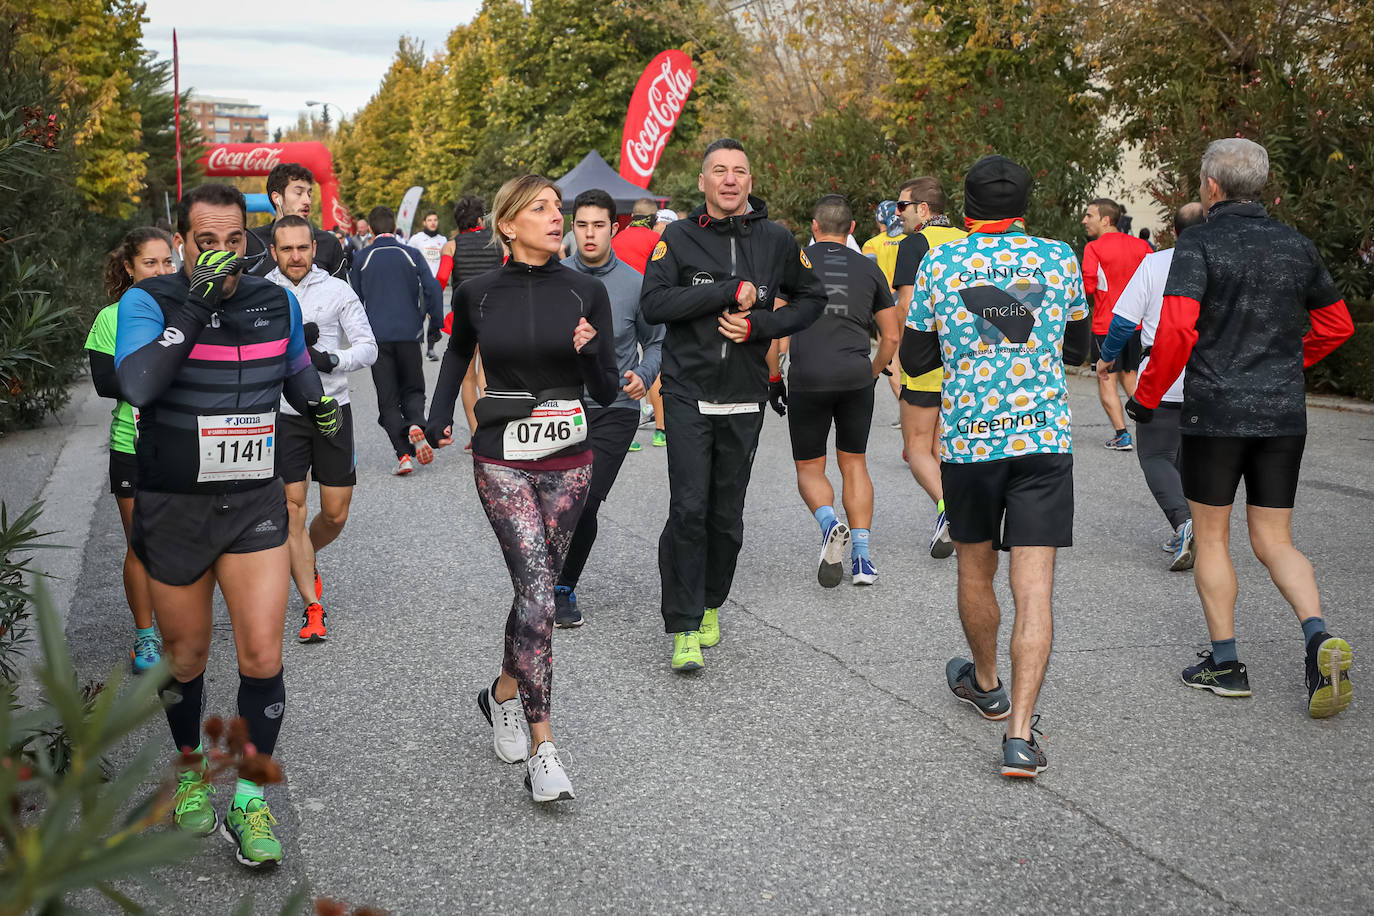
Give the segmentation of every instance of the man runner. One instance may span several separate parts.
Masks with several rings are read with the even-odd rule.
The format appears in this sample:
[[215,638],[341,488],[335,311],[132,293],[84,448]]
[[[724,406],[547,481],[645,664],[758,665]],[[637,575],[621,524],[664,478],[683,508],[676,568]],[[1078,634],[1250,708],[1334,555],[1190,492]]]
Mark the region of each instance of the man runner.
[[[351,286],[313,265],[315,245],[307,222],[290,214],[274,224],[272,254],[277,266],[266,279],[292,292],[301,307],[308,353],[326,394],[340,405],[339,429],[332,438],[323,436],[312,423],[299,415],[283,397],[279,408],[275,468],[284,483],[289,517],[289,547],[292,576],[304,604],[298,637],[301,642],[325,641],[327,634],[327,615],[322,604],[323,586],[316,561],[317,553],[340,536],[347,518],[356,476],[356,462],[347,372],[370,366],[376,360],[377,346],[363,308]],[[311,475],[319,485],[320,511],[306,526],[308,486]],[[346,337],[349,347],[340,347]]]
[[1208,209],[1207,222],[1188,231],[1176,244],[1148,369],[1126,409],[1138,423],[1150,423],[1166,392],[1187,365],[1182,411],[1181,479],[1192,515],[1197,552],[1194,575],[1212,646],[1181,674],[1186,685],[1230,697],[1250,696],[1248,673],[1237,654],[1234,621],[1238,584],[1229,554],[1230,520],[1237,485],[1245,480],[1250,545],[1300,622],[1305,643],[1309,716],[1320,719],[1341,713],[1352,700],[1350,643],[1327,632],[1312,564],[1292,543],[1292,516],[1307,428],[1303,371],[1339,347],[1355,331],[1348,309],[1311,240],[1268,216],[1259,202],[1270,171],[1267,150],[1250,140],[1229,138],[1209,143],[1201,162],[1202,203]]
[[[211,641],[213,590],[218,581],[232,625],[239,670],[238,708],[257,753],[273,753],[285,712],[282,641],[289,577],[286,500],[272,464],[276,406],[283,395],[327,437],[338,431],[338,406],[323,390],[306,348],[299,304],[289,292],[261,278],[239,275],[246,238],[246,204],[239,190],[220,184],[201,184],[179,201],[177,242],[183,246],[186,270],[142,282],[120,298],[115,370],[126,400],[140,409],[137,483],[131,543],[149,573],[153,603],[172,677],[163,693],[168,722],[177,748],[199,752],[206,663]],[[261,786],[240,777],[221,832],[235,845],[238,862],[251,867],[280,863],[283,854]],[[202,766],[181,771],[173,816],[178,828],[203,836],[215,830],[218,822]]]
[[[439,218],[437,212],[431,210],[425,214],[420,230],[411,235],[406,244],[419,251],[423,256],[431,271],[437,278],[440,270],[441,256],[449,240],[438,231]],[[441,338],[440,326],[431,322],[426,338],[427,344],[426,356],[431,361],[438,361],[439,357],[434,350],[434,346]]]
[[[874,384],[900,343],[900,323],[886,279],[873,261],[847,247],[845,240],[855,227],[852,212],[842,195],[826,195],[814,207],[811,229],[816,242],[804,250],[829,297],[823,315],[810,327],[791,336],[789,369],[785,389],[786,410],[799,493],[821,528],[821,549],[817,575],[820,586],[833,589],[843,578],[844,546],[852,541],[851,581],[854,586],[872,585],[878,575],[870,555],[870,530],[873,511],[873,486],[867,470],[865,452],[873,412]],[[836,432],[836,457],[843,483],[842,498],[847,523],[838,522],[834,507],[834,491],[826,474],[826,447],[832,424]],[[870,329],[876,324],[881,333],[876,358],[870,359]],[[784,388],[780,379],[774,388]]]
[[[308,221],[312,210],[313,173],[300,163],[280,163],[268,174],[266,188],[269,199],[274,209],[274,220],[286,215],[296,215]],[[272,223],[248,230],[244,260],[244,273],[264,277],[278,266],[270,255]],[[329,275],[346,280],[350,260],[331,233],[312,227],[312,235],[316,245],[315,263]]]
[[[665,631],[674,635],[673,669],[683,671],[703,668],[701,646],[714,646],[720,639],[718,609],[728,596],[743,538],[743,507],[763,415],[760,408],[769,395],[768,354],[773,341],[809,327],[823,311],[827,296],[792,234],[768,220],[765,202],[750,195],[752,180],[748,158],[739,141],[724,137],[707,146],[698,183],[706,202],[687,218],[669,224],[652,253],[640,297],[645,320],[666,325],[662,379],[664,418],[675,434],[668,442],[669,514],[658,545]],[[788,304],[773,309],[775,296]]]
[[[1082,222],[1089,240],[1084,252],[1083,281],[1086,294],[1093,298],[1092,339],[1091,359],[1095,366],[1099,359],[1101,346],[1110,328],[1114,306],[1141,262],[1152,250],[1146,241],[1117,229],[1123,211],[1119,204],[1107,198],[1098,198],[1088,204]],[[1134,393],[1141,352],[1140,334],[1137,328],[1114,361],[1107,379],[1098,378],[1099,399],[1113,427],[1114,435],[1103,445],[1110,450],[1129,451],[1134,447],[1131,435],[1126,429],[1121,402],[1117,394],[1118,384],[1130,398]]]
[[[1053,631],[1051,601],[1056,548],[1072,546],[1073,468],[1070,414],[1063,363],[1081,361],[1087,348],[1088,314],[1076,257],[1066,243],[1028,236],[1024,221],[1032,177],[1022,166],[1002,156],[987,156],[971,166],[965,180],[966,239],[948,242],[926,256],[918,274],[901,350],[902,365],[913,378],[945,365],[940,409],[943,484],[949,496],[950,533],[957,546],[959,614],[973,659],[952,658],[945,669],[951,691],[989,720],[1011,719],[1003,740],[1002,775],[1034,778],[1048,763],[1033,734],[1034,708],[1050,655]],[[1001,616],[993,585],[999,550],[1010,550],[1010,582],[1016,608],[1011,643],[1012,696],[997,676],[997,637]]]
[[640,422],[640,401],[658,376],[665,328],[648,323],[641,314],[639,299],[643,276],[615,255],[612,245],[616,224],[616,208],[611,196],[602,190],[594,189],[578,194],[573,205],[574,254],[562,264],[601,280],[609,295],[615,336],[615,351],[622,385],[614,402],[602,406],[586,391],[588,435],[593,455],[592,476],[587,499],[573,533],[555,591],[556,627],[577,627],[584,622],[575,591],[598,532],[597,513],[615,481]]

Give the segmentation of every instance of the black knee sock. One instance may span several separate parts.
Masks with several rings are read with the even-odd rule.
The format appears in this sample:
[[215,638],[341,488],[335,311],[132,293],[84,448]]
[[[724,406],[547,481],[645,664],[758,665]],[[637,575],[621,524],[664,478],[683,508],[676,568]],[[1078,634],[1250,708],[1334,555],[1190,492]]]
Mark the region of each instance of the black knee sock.
[[201,726],[204,701],[204,672],[187,682],[182,682],[170,677],[161,692],[165,712],[174,742],[179,749],[195,750],[201,743]]
[[273,754],[284,715],[286,695],[282,670],[274,676],[269,678],[255,678],[240,674],[240,687],[238,693],[238,713],[246,720],[250,739],[260,754]]

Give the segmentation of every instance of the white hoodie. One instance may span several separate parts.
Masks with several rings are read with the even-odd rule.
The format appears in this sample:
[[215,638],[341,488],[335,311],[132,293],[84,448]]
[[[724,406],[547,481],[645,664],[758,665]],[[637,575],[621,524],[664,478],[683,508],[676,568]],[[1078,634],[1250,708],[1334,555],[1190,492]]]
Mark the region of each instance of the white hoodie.
[[[291,291],[300,303],[303,323],[315,322],[319,329],[319,338],[314,348],[335,354],[339,360],[338,366],[330,373],[319,373],[325,394],[342,404],[350,403],[347,372],[371,366],[377,358],[378,348],[364,309],[353,289],[347,282],[333,277],[317,266],[312,266],[299,285],[292,284],[279,268],[271,270],[266,279]],[[283,397],[280,411],[292,415],[296,414]],[[349,348],[339,349],[341,331],[348,341]]]

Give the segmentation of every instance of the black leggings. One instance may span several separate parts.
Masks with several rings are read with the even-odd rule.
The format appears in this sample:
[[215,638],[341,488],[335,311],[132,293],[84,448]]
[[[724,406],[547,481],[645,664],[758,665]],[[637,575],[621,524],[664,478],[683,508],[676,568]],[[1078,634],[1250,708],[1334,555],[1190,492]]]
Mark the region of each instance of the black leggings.
[[614,408],[593,408],[588,410],[589,440],[594,456],[591,482],[586,503],[573,534],[558,584],[570,588],[576,588],[597,536],[598,524],[597,516],[600,504],[606,499],[616,479],[638,427],[639,411],[635,409]]

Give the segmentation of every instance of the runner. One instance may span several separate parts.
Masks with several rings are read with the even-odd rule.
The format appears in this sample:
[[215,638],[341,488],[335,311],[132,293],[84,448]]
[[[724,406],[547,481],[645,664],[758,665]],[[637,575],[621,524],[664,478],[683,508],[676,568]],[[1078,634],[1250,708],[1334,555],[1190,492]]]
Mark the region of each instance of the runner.
[[[873,585],[878,573],[870,557],[870,530],[873,511],[873,485],[866,466],[865,452],[872,419],[875,382],[898,348],[901,325],[886,278],[872,261],[848,248],[844,241],[854,228],[851,208],[841,195],[826,195],[814,207],[811,229],[817,242],[804,251],[829,296],[823,315],[810,327],[792,335],[786,393],[788,423],[799,493],[821,528],[821,550],[817,576],[821,587],[834,588],[843,579],[843,547],[852,540],[851,581],[854,586]],[[843,483],[842,500],[847,524],[836,519],[833,490],[826,474],[826,448],[832,425],[835,431],[836,457]],[[876,356],[870,361],[870,329],[876,324],[881,336]]]
[[1259,202],[1270,172],[1267,150],[1252,141],[1233,138],[1210,142],[1201,160],[1202,203],[1208,208],[1207,222],[1188,231],[1176,244],[1150,361],[1127,411],[1139,423],[1148,423],[1177,376],[1188,367],[1182,410],[1181,480],[1192,516],[1196,546],[1195,580],[1212,643],[1198,663],[1183,670],[1183,683],[1224,697],[1250,696],[1248,673],[1237,654],[1234,619],[1238,585],[1229,550],[1230,520],[1237,485],[1245,479],[1247,524],[1251,547],[1298,618],[1305,642],[1309,716],[1320,718],[1337,715],[1349,705],[1352,693],[1348,672],[1353,656],[1348,642],[1327,632],[1312,565],[1292,544],[1292,516],[1307,428],[1303,370],[1338,348],[1355,331],[1348,309],[1311,240],[1270,217]]
[[659,210],[656,202],[649,198],[639,198],[633,205],[629,224],[612,238],[612,246],[617,257],[642,275],[647,265],[647,261],[661,234],[662,228],[656,228]]
[[559,188],[544,177],[527,175],[503,184],[494,201],[493,224],[512,249],[506,266],[463,283],[455,294],[453,331],[442,365],[426,430],[432,444],[440,448],[452,443],[452,416],[461,381],[477,345],[484,355],[490,388],[478,404],[473,467],[478,495],[502,549],[516,595],[506,622],[504,659],[499,677],[478,695],[478,706],[491,724],[496,755],[506,763],[526,762],[526,785],[536,803],[574,798],[573,788],[559,759],[551,731],[552,635],[555,613],[554,587],[594,474],[582,396],[584,387],[599,404],[613,403],[619,388],[610,302],[602,282],[557,263],[563,223]]
[[401,477],[413,472],[412,456],[421,466],[431,463],[434,454],[423,433],[425,384],[420,344],[426,315],[430,321],[431,336],[438,333],[443,320],[442,290],[417,251],[403,244],[395,235],[395,216],[389,207],[378,206],[371,210],[367,220],[376,234],[372,243],[356,256],[349,280],[363,305],[379,349],[371,371],[378,400],[378,423],[387,434],[399,462],[394,474]]
[[[281,647],[289,579],[286,500],[272,466],[275,411],[282,394],[327,436],[338,429],[338,406],[323,390],[306,349],[299,307],[291,293],[262,279],[239,274],[246,240],[246,203],[237,188],[205,183],[188,192],[179,202],[177,242],[183,246],[186,271],[147,280],[125,293],[119,302],[116,369],[122,395],[139,410],[138,485],[131,528],[131,544],[148,571],[152,599],[172,677],[162,693],[172,737],[182,751],[199,751],[206,662],[211,642],[213,590],[217,581],[226,603],[238,657],[238,708],[257,753],[273,753],[286,708]],[[261,786],[240,777],[222,829],[241,863],[251,867],[280,863],[283,854]],[[202,767],[180,772],[173,817],[178,828],[201,836],[213,832],[218,822]]]
[[899,246],[906,235],[902,218],[897,211],[897,202],[893,200],[884,200],[878,204],[875,213],[875,221],[879,233],[864,242],[861,248],[861,253],[875,262],[887,280],[890,289],[892,286]]
[[[918,379],[908,375],[897,366],[897,376],[900,381],[899,414],[904,443],[903,455],[916,482],[932,500],[936,511],[933,533],[928,547],[931,558],[947,559],[954,551],[947,520],[940,466],[940,443],[938,433],[939,412],[929,409],[939,405],[943,370],[938,367]],[[966,232],[951,227],[946,213],[947,197],[940,182],[931,176],[909,180],[901,187],[897,207],[907,232],[899,247],[893,282],[898,296],[898,313],[908,314],[919,266],[930,251],[943,243],[964,238]]]
[[[370,366],[376,359],[377,345],[360,302],[350,286],[313,265],[314,252],[308,223],[296,216],[284,216],[274,225],[272,255],[278,266],[266,279],[290,291],[300,304],[309,356],[326,394],[340,405],[339,429],[333,437],[324,437],[312,423],[299,415],[283,397],[279,406],[275,469],[285,486],[289,520],[288,539],[292,576],[304,605],[298,637],[301,642],[324,641],[327,637],[327,614],[322,603],[323,585],[316,560],[318,552],[343,533],[356,480],[356,459],[347,372]],[[319,484],[320,512],[306,525],[308,487],[311,476]],[[344,336],[350,346],[340,348]]]
[[172,237],[160,229],[142,226],[129,232],[107,258],[104,274],[106,295],[116,302],[103,308],[97,315],[85,343],[94,387],[100,396],[116,400],[110,427],[109,464],[110,491],[115,497],[126,540],[123,574],[124,592],[134,620],[134,644],[130,655],[132,671],[138,675],[155,666],[161,660],[162,642],[154,628],[153,609],[146,569],[129,543],[137,478],[137,462],[135,457],[136,419],[132,406],[122,398],[115,369],[118,300],[131,287],[143,280],[175,272]]
[[[1034,708],[1050,655],[1053,628],[1051,602],[1056,548],[1072,546],[1073,468],[1070,414],[1063,363],[1077,364],[1086,356],[1089,314],[1076,258],[1067,244],[1028,236],[1024,221],[1031,182],[1029,171],[1003,156],[987,156],[970,167],[965,180],[967,239],[947,242],[926,256],[918,273],[900,354],[906,371],[914,378],[945,365],[940,409],[943,483],[949,498],[950,533],[957,546],[959,614],[973,659],[952,658],[945,669],[948,685],[957,698],[974,706],[986,719],[1011,719],[1003,740],[1003,776],[1035,777],[1048,763],[1036,740]],[[993,587],[999,550],[1010,550],[1010,582],[1016,608],[1011,643],[1011,697],[997,675],[997,637],[1001,614]]]
[[[266,190],[274,211],[274,220],[286,215],[296,215],[308,220],[312,209],[313,172],[299,163],[280,163],[267,175]],[[246,253],[244,259],[244,272],[256,276],[265,276],[277,267],[270,254],[272,222],[249,230],[246,242]],[[331,276],[347,279],[350,261],[339,244],[328,244],[334,241],[332,234],[321,229],[311,229],[316,246],[315,264]]]
[[[442,249],[438,278],[442,288],[451,286],[455,289],[468,279],[499,268],[503,262],[501,252],[484,223],[485,203],[481,197],[469,195],[461,198],[455,206],[453,214],[457,233]],[[462,383],[461,397],[469,431],[469,441],[466,448],[471,450],[471,433],[476,427],[474,408],[482,387],[480,353],[476,353]],[[451,310],[445,324],[452,321]]]
[[[1150,489],[1174,532],[1173,537],[1162,546],[1172,556],[1170,571],[1190,570],[1194,563],[1193,525],[1179,474],[1180,416],[1185,378],[1181,374],[1161,400],[1160,410],[1151,424],[1137,424],[1138,458]],[[1146,365],[1157,332],[1165,287],[1173,257],[1173,248],[1146,256],[1116,303],[1108,333],[1101,344],[1096,370],[1099,380],[1109,380],[1111,364],[1139,327],[1142,346],[1141,366]],[[1175,236],[1205,221],[1206,213],[1199,203],[1189,203],[1176,212],[1173,223]]]
[[[442,253],[448,246],[448,239],[438,231],[438,213],[432,210],[426,213],[423,219],[422,227],[407,240],[406,244],[421,252],[432,272],[437,278],[440,268]],[[426,357],[433,362],[440,358],[434,351],[434,346],[441,338],[440,327],[432,322],[428,331]]]
[[[1107,198],[1098,198],[1088,204],[1082,221],[1089,240],[1084,252],[1083,277],[1085,291],[1093,300],[1091,359],[1094,365],[1099,361],[1101,346],[1109,329],[1115,304],[1141,262],[1152,250],[1147,242],[1117,228],[1123,212],[1119,204]],[[1103,444],[1108,450],[1129,451],[1134,447],[1131,435],[1126,429],[1121,403],[1117,393],[1118,384],[1131,397],[1134,393],[1141,354],[1141,336],[1137,328],[1113,362],[1107,379],[1098,378],[1099,399],[1114,429],[1114,436]]]
[[573,223],[578,249],[562,264],[600,280],[609,294],[620,388],[611,404],[604,405],[588,392],[584,394],[594,466],[587,500],[578,521],[555,590],[557,627],[577,627],[585,621],[575,591],[598,532],[597,512],[611,490],[640,423],[640,400],[658,375],[664,328],[649,324],[640,313],[639,297],[643,276],[617,257],[611,245],[617,216],[613,199],[603,190],[587,190],[574,200]]
[[[748,158],[739,142],[725,137],[707,146],[698,183],[706,202],[687,219],[669,224],[651,257],[641,293],[641,307],[648,322],[666,324],[662,379],[663,413],[675,436],[668,445],[669,515],[658,545],[665,631],[674,635],[673,669],[683,671],[703,668],[701,646],[714,646],[720,639],[718,610],[728,596],[744,534],[742,511],[770,384],[768,355],[774,341],[810,326],[825,308],[826,294],[794,237],[768,219],[765,202],[750,195],[752,180]],[[775,310],[775,296],[788,302]]]

